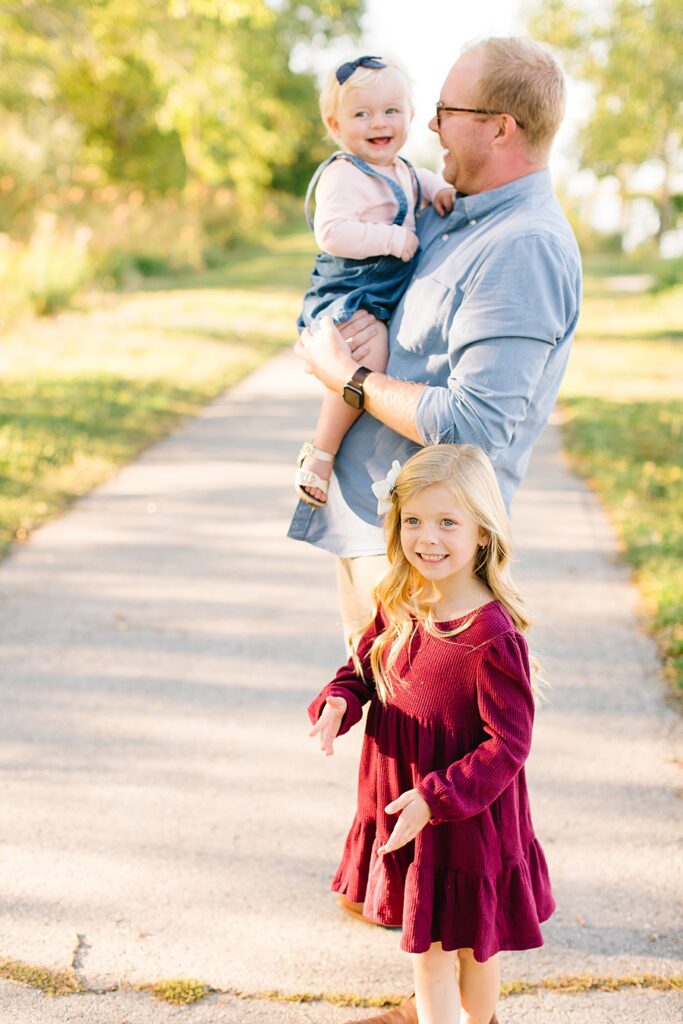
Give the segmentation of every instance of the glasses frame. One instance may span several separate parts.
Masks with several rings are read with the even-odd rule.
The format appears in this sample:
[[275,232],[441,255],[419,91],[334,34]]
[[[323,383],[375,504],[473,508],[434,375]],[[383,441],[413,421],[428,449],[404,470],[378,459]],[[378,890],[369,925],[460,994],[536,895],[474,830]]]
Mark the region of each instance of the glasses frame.
[[436,110],[436,115],[437,127],[441,129],[441,117],[442,113],[461,112],[491,116],[500,116],[504,114],[511,117],[520,128],[524,130],[524,124],[513,115],[506,112],[480,108],[469,108],[457,106],[447,106],[441,101],[437,101],[435,106]]

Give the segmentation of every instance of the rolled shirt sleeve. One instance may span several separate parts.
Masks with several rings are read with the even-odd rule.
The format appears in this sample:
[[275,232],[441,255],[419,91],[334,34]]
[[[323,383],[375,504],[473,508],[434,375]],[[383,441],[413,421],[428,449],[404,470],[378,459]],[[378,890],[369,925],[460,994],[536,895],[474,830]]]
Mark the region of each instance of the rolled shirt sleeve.
[[425,444],[450,443],[474,443],[491,454],[509,444],[518,424],[525,419],[530,400],[535,393],[553,347],[566,335],[568,323],[577,316],[575,270],[568,267],[564,253],[551,239],[542,235],[506,240],[484,255],[472,274],[449,329],[449,353],[458,351],[446,387],[428,387],[423,390],[416,410],[417,428]]

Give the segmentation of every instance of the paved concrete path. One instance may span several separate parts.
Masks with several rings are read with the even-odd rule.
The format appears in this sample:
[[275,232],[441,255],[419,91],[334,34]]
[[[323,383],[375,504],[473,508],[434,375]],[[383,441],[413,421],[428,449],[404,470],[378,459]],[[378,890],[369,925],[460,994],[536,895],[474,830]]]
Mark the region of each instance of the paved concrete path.
[[[323,1002],[283,1004],[233,993],[348,992],[366,996],[409,991],[410,958],[398,950],[398,934],[357,924],[342,917],[327,889],[353,812],[360,731],[340,742],[334,759],[324,759],[307,736],[306,704],[342,658],[330,556],[284,539],[292,501],[293,456],[315,420],[317,392],[289,355],[283,355],[219,400],[11,555],[0,567],[1,650],[0,955],[56,968],[73,967],[93,994],[51,999],[8,982],[0,983],[1,1024],[83,1024],[344,1022],[361,1014]],[[546,927],[543,950],[504,956],[504,977],[535,981],[567,974],[668,976],[681,971],[680,897],[682,892],[680,772],[674,761],[681,720],[666,707],[653,644],[637,627],[637,602],[604,516],[591,492],[566,471],[550,428],[538,448],[514,511],[520,578],[536,615],[535,643],[555,686],[539,717],[530,777],[536,824],[548,856],[559,908]],[[606,994],[509,996],[501,1005],[500,1022],[670,1022],[682,1020],[681,993],[646,988]],[[124,986],[183,975],[196,977],[224,993],[191,1008],[172,1008]]]

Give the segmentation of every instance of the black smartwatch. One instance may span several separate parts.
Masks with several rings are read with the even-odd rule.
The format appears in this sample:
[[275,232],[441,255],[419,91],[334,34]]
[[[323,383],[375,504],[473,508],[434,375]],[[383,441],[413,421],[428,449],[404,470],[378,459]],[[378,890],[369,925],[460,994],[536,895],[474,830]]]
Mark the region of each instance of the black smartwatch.
[[372,370],[364,366],[362,366],[357,369],[352,377],[344,387],[343,392],[343,397],[346,403],[355,409],[362,410],[364,407],[364,381]]

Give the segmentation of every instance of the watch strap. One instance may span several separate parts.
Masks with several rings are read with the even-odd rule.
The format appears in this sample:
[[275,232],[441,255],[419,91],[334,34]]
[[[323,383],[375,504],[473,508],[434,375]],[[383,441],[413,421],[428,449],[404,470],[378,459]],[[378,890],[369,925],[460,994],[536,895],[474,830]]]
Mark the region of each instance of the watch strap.
[[349,383],[354,385],[362,389],[367,376],[373,371],[367,367],[363,366],[359,366],[353,375]]

